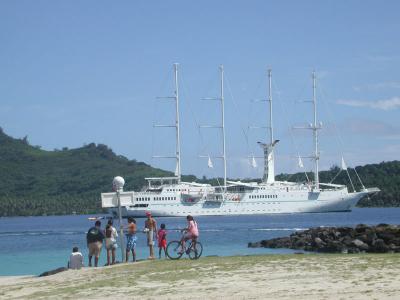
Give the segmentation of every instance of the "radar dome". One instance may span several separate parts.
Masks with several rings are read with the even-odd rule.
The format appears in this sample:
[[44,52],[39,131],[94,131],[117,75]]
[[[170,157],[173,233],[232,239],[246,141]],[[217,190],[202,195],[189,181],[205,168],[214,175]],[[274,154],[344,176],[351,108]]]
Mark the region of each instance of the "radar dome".
[[120,176],[116,176],[113,180],[112,185],[113,183],[113,190],[115,191],[122,190],[125,183],[125,182],[124,178]]

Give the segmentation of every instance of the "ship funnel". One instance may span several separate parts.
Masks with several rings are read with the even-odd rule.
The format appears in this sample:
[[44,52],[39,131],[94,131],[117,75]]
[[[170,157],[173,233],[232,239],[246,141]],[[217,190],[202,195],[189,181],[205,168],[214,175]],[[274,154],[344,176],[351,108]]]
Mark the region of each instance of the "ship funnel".
[[270,144],[269,144],[258,142],[259,145],[263,148],[264,156],[264,169],[263,182],[271,184],[275,182],[274,161],[274,151],[273,151],[275,146],[279,141],[280,140],[275,140]]

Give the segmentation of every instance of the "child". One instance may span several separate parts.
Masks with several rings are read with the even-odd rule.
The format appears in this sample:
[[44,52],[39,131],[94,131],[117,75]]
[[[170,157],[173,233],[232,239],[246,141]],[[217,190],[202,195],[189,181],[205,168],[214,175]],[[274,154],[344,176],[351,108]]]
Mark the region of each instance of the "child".
[[68,263],[68,268],[71,269],[79,269],[83,267],[83,256],[79,251],[78,247],[73,247],[72,253],[71,253],[69,262]]
[[158,231],[157,236],[159,251],[159,257],[161,260],[161,254],[162,248],[164,251],[164,255],[166,258],[166,252],[167,242],[166,238],[167,232],[165,229],[165,224],[161,224],[160,228]]
[[115,253],[117,246],[117,240],[116,240],[118,236],[116,229],[113,227],[113,223],[112,219],[110,219],[106,227],[105,234],[105,239],[107,254],[107,265],[110,265],[110,256],[112,257],[111,264],[115,264]]

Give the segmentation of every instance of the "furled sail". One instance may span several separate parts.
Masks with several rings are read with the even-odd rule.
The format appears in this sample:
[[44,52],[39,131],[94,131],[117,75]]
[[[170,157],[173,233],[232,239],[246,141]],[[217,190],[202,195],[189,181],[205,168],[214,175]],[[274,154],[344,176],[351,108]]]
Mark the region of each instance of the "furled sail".
[[213,168],[213,164],[211,160],[210,156],[208,156],[208,166],[209,168]]
[[254,156],[252,158],[251,164],[253,168],[257,168],[257,163]]

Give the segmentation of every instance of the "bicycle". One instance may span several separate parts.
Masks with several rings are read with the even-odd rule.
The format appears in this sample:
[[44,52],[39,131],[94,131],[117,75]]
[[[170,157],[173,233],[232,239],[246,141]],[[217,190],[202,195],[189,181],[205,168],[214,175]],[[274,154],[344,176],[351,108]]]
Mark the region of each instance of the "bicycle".
[[168,257],[172,260],[176,260],[180,259],[183,255],[185,252],[187,256],[188,255],[191,260],[197,259],[201,256],[203,251],[203,247],[201,243],[198,241],[190,240],[185,243],[185,247],[183,247],[183,253],[182,250],[182,241],[180,240],[175,240],[170,242],[169,242],[166,249],[166,253]]

